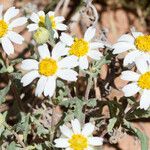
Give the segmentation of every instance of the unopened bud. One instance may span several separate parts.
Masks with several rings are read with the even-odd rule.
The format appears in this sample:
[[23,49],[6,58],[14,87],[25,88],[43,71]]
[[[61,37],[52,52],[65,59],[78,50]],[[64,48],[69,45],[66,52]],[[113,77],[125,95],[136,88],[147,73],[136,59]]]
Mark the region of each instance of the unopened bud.
[[34,33],[33,37],[35,41],[39,44],[43,44],[47,42],[50,36],[50,34],[48,30],[42,27],[38,28],[38,30]]

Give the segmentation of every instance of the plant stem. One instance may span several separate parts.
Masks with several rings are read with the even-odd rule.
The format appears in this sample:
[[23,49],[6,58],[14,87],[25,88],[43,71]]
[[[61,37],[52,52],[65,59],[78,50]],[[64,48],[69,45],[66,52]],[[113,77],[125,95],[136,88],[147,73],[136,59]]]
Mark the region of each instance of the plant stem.
[[92,76],[90,75],[89,79],[88,77],[88,82],[85,94],[85,100],[87,101],[89,99],[89,95],[92,85]]

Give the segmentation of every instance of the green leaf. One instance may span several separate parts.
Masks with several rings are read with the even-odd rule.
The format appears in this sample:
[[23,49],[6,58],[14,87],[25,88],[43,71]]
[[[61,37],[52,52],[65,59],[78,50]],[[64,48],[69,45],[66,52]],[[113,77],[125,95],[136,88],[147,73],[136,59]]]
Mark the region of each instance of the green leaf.
[[142,109],[138,108],[139,109],[136,109],[132,112],[127,114],[126,116],[126,120],[132,120],[144,118],[150,118],[150,108],[147,110]]
[[141,150],[148,150],[148,143],[149,141],[147,135],[142,132],[137,128],[133,127],[130,122],[124,119],[124,124],[130,132],[131,132],[135,135],[137,136],[141,143]]
[[0,136],[1,136],[3,132],[5,129],[6,128],[2,125],[1,127],[0,125]]
[[82,120],[84,119],[84,115],[82,110],[84,105],[83,101],[79,99],[76,99],[76,103],[74,108],[74,112],[75,118],[79,118],[77,119]]
[[117,120],[117,119],[118,118],[114,117],[110,119],[109,118],[109,123],[107,127],[107,131],[110,132],[112,132],[113,129]]
[[70,119],[72,116],[72,120],[74,118],[78,118],[79,120],[83,120],[84,118],[84,116],[83,111],[82,111],[85,104],[84,101],[76,97],[72,99],[71,99],[61,102],[61,104],[59,105],[65,106],[67,109],[68,107],[72,109],[68,110],[66,117],[68,118],[68,115]]
[[86,104],[87,104],[88,107],[93,107],[93,108],[97,105],[97,101],[96,98],[92,98],[94,99],[89,99]]
[[44,126],[40,125],[39,125],[37,127],[37,135],[40,136],[44,135],[49,133],[49,130],[44,128]]
[[2,59],[0,59],[0,63],[2,66],[2,68],[0,68],[0,73],[4,73],[7,72],[7,69]]
[[11,83],[10,81],[7,86],[1,90],[0,91],[0,104],[1,104],[5,101],[7,93],[9,92]]
[[34,146],[30,145],[32,146],[27,146],[27,150],[35,150],[35,146]]
[[135,133],[139,139],[141,143],[141,150],[148,150],[148,137],[142,132],[137,128],[136,127]]
[[22,74],[20,73],[16,73],[14,72],[10,74],[14,77],[13,78],[20,80],[22,76]]
[[23,61],[23,58],[18,58],[16,59],[11,61],[10,63],[13,65],[20,63]]
[[16,150],[16,145],[14,141],[12,142],[11,142],[9,146],[8,145],[7,150]]

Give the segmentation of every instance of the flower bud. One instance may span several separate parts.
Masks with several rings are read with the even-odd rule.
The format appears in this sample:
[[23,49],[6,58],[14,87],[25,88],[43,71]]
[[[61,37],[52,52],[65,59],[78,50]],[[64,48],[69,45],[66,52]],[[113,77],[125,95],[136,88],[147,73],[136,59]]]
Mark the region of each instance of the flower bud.
[[43,44],[47,42],[49,38],[50,34],[48,30],[42,27],[38,28],[38,30],[34,33],[33,37],[35,41],[39,44]]
[[12,73],[14,70],[13,66],[8,66],[7,68],[7,72],[10,73]]

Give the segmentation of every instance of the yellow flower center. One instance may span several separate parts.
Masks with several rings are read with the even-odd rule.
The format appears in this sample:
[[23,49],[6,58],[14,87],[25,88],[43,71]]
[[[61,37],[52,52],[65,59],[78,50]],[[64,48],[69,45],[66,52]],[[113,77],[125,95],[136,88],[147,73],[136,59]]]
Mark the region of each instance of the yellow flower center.
[[[39,24],[40,27],[45,27],[45,16],[40,16],[39,19],[40,19]],[[56,29],[56,25],[55,18],[54,16],[50,16],[49,18],[51,22],[52,26],[52,29]]]
[[51,16],[49,17],[52,24],[52,29],[56,29],[56,25],[55,18],[54,16]]
[[138,50],[139,49],[141,51],[146,52],[150,52],[150,35],[146,35],[142,36],[138,36],[135,40],[135,44]]
[[88,146],[88,142],[87,138],[80,134],[74,134],[68,142],[70,143],[70,147],[74,150],[85,150]]
[[4,36],[7,32],[8,31],[8,27],[7,23],[3,20],[0,20],[0,38]]
[[42,60],[41,61],[39,64],[39,73],[42,75],[47,76],[51,76],[55,74],[58,68],[57,63],[54,59],[50,58],[46,58]]
[[89,49],[89,43],[87,42],[83,39],[81,39],[75,38],[75,40],[73,44],[71,46],[69,52],[70,55],[74,55],[78,57],[82,57],[82,56],[86,55]]
[[138,82],[138,86],[142,88],[143,89],[149,89],[150,91],[150,72],[145,72],[147,73],[142,74],[139,79]]

